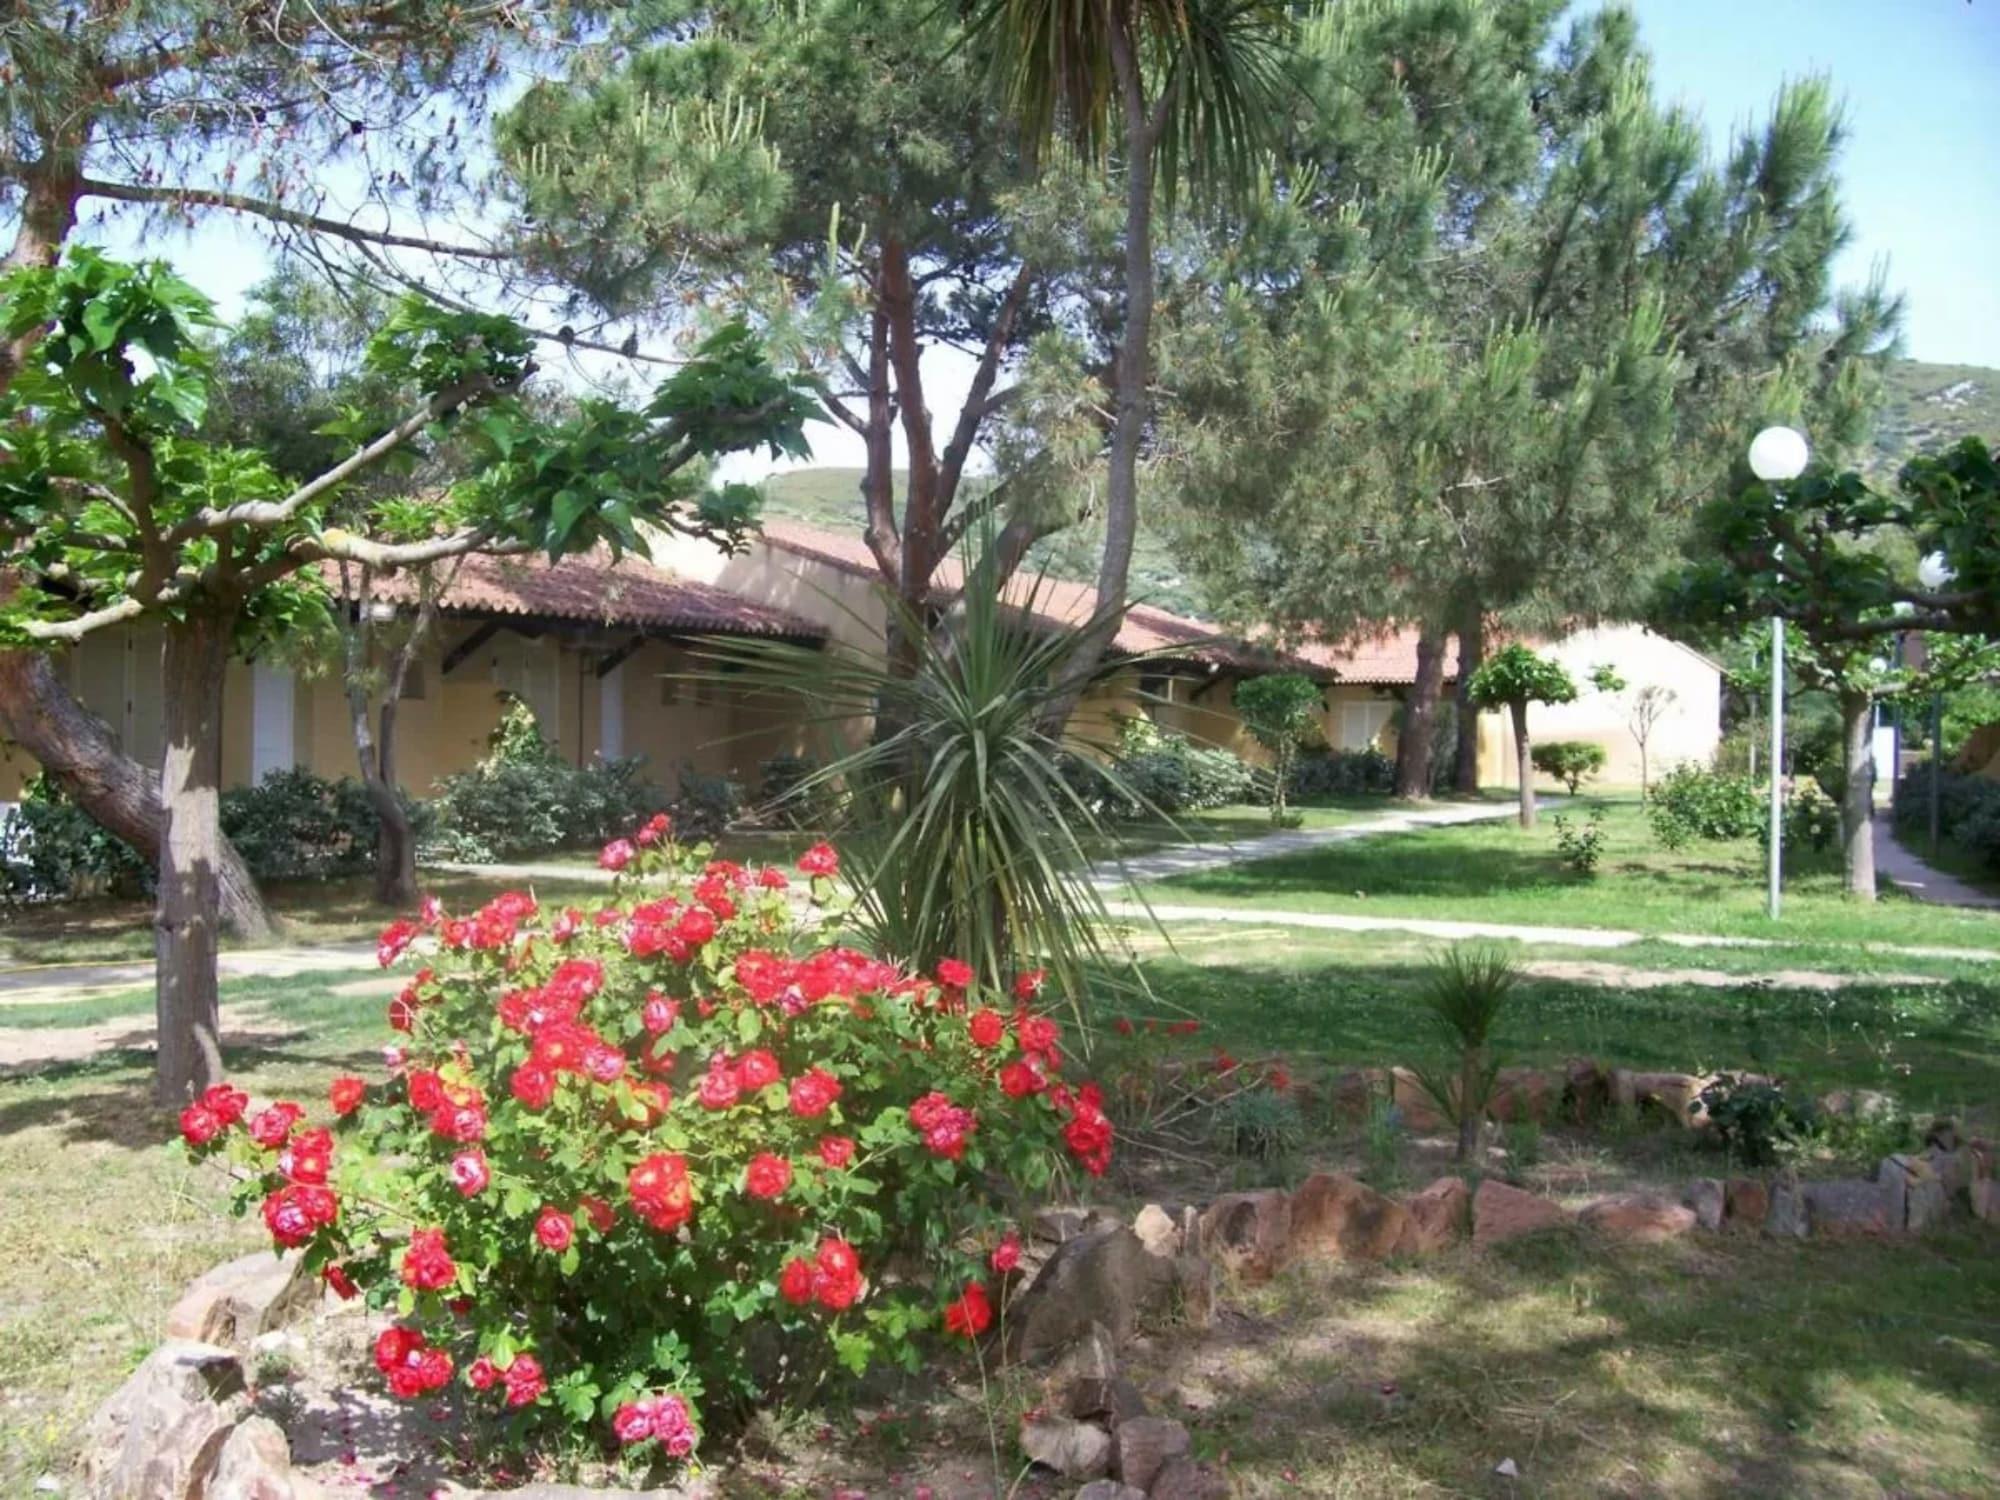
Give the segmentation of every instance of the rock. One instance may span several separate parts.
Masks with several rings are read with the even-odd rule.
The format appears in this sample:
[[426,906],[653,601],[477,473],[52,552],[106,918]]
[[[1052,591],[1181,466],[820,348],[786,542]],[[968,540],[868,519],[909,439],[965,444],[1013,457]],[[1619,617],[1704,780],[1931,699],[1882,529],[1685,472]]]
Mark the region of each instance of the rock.
[[1557,1103],[1566,1093],[1566,1078],[1542,1070],[1527,1068],[1503,1068],[1497,1071],[1487,1110],[1492,1119],[1505,1123],[1528,1121],[1548,1123]]
[[1796,1183],[1780,1182],[1768,1194],[1768,1208],[1762,1224],[1766,1232],[1776,1237],[1803,1239],[1808,1231],[1808,1217],[1803,1190]]
[[1118,1346],[1134,1333],[1141,1312],[1161,1299],[1175,1282],[1175,1266],[1151,1254],[1132,1231],[1119,1224],[1061,1242],[1018,1301],[1007,1331],[1017,1357],[1031,1361],[1053,1355],[1091,1332],[1092,1324],[1101,1324]]
[[1440,1251],[1464,1236],[1470,1212],[1471,1194],[1462,1178],[1442,1177],[1404,1201],[1405,1217],[1401,1236],[1395,1248],[1397,1254],[1424,1255]]
[[1189,1457],[1180,1457],[1169,1461],[1161,1470],[1150,1488],[1150,1500],[1230,1500],[1230,1486],[1224,1477]]
[[521,1488],[503,1491],[483,1491],[466,1497],[460,1492],[451,1492],[459,1500],[717,1500],[718,1492],[714,1484],[704,1476],[683,1481],[669,1487],[638,1490],[554,1483],[533,1483]]
[[1030,1234],[1035,1238],[1060,1244],[1074,1238],[1110,1227],[1120,1222],[1116,1215],[1100,1208],[1081,1206],[1046,1206],[1036,1210],[1029,1219]]
[[1059,1392],[1069,1384],[1084,1382],[1104,1384],[1116,1379],[1120,1373],[1116,1339],[1103,1324],[1093,1321],[1084,1333],[1066,1349],[1049,1374],[1044,1386],[1051,1392]]
[[265,1416],[253,1415],[240,1422],[225,1440],[203,1500],[302,1500],[307,1493],[305,1482],[293,1473],[289,1446],[282,1428]]
[[2000,1222],[2000,1182],[1990,1178],[1978,1178],[1971,1183],[1968,1190],[1971,1211],[1977,1219],[1987,1222]]
[[1661,1072],[1637,1073],[1619,1068],[1611,1074],[1612,1101],[1620,1110],[1641,1114],[1654,1113],[1663,1115],[1685,1127],[1705,1122],[1705,1115],[1697,1111],[1696,1104],[1702,1090],[1709,1080],[1692,1075]]
[[1889,1119],[1898,1113],[1898,1105],[1893,1096],[1874,1090],[1859,1089],[1855,1090],[1837,1090],[1821,1096],[1816,1102],[1818,1111],[1824,1115],[1870,1121]]
[[1843,1180],[1839,1181],[1819,1181],[1803,1184],[1800,1190],[1805,1202],[1807,1222],[1813,1236],[1835,1239],[1865,1238],[1886,1235],[1901,1227],[1890,1222],[1891,1190],[1878,1182]]
[[1077,1491],[1074,1500],[1148,1500],[1146,1492],[1112,1479],[1101,1479],[1090,1482]]
[[1196,1328],[1207,1328],[1212,1321],[1219,1296],[1219,1267],[1201,1255],[1187,1254],[1176,1258],[1173,1264],[1175,1288],[1179,1297],[1182,1316],[1189,1325]]
[[1184,1248],[1181,1229],[1167,1212],[1157,1204],[1147,1204],[1136,1215],[1132,1226],[1134,1232],[1150,1253],[1170,1259],[1180,1254]]
[[1941,1116],[1933,1119],[1925,1134],[1924,1146],[1948,1153],[1956,1150],[1959,1144],[1959,1135],[1955,1120]]
[[1690,1182],[1683,1195],[1682,1202],[1694,1212],[1697,1224],[1704,1230],[1715,1231],[1721,1228],[1725,1211],[1726,1199],[1724,1185],[1719,1179],[1697,1178]]
[[1944,1218],[1949,1206],[1944,1186],[1928,1160],[1921,1156],[1891,1155],[1880,1163],[1876,1179],[1887,1195],[1886,1220],[1891,1231],[1923,1232]]
[[1290,1257],[1364,1261],[1378,1261],[1392,1253],[1403,1234],[1408,1216],[1405,1207],[1353,1178],[1341,1174],[1314,1173],[1293,1193],[1290,1212]]
[[1208,1207],[1199,1224],[1199,1249],[1204,1256],[1249,1280],[1266,1280],[1282,1266],[1288,1253],[1291,1225],[1291,1196],[1279,1189],[1227,1194]]
[[1581,1210],[1579,1217],[1588,1227],[1608,1237],[1630,1243],[1660,1243],[1683,1236],[1693,1229],[1697,1221],[1695,1211],[1656,1194],[1628,1193],[1608,1196],[1592,1202]]
[[1474,1246],[1480,1248],[1565,1225],[1571,1220],[1568,1211],[1552,1201],[1489,1178],[1481,1183],[1473,1200]]
[[1111,1465],[1113,1438],[1098,1425],[1060,1416],[1041,1414],[1023,1418],[1019,1438],[1021,1450],[1028,1459],[1070,1479],[1090,1479],[1104,1474]]
[[1115,1436],[1114,1472],[1121,1481],[1142,1490],[1151,1490],[1154,1481],[1170,1461],[1190,1454],[1191,1442],[1187,1429],[1180,1423],[1169,1418],[1147,1417],[1126,1422],[1120,1426]]
[[1495,1465],[1493,1472],[1496,1476],[1511,1480],[1519,1478],[1519,1469],[1517,1463],[1509,1456]]
[[1349,1071],[1338,1076],[1330,1086],[1330,1113],[1335,1120],[1345,1123],[1359,1123],[1367,1120],[1377,1101],[1388,1098],[1387,1076],[1382,1069],[1363,1069]]
[[1144,1399],[1134,1384],[1120,1375],[1115,1340],[1103,1324],[1093,1323],[1088,1332],[1065,1352],[1043,1384],[1044,1406],[1075,1419],[1109,1417],[1109,1425],[1146,1413]]
[[81,1467],[95,1500],[199,1500],[224,1445],[248,1405],[242,1364],[233,1352],[215,1345],[173,1339],[158,1346],[91,1419],[85,1434]]
[[323,1293],[319,1278],[306,1270],[302,1256],[281,1257],[267,1250],[220,1264],[192,1282],[168,1313],[165,1329],[166,1338],[206,1343],[245,1352],[259,1336],[307,1316],[319,1303]]
[[1582,1124],[1591,1124],[1607,1112],[1611,1103],[1610,1078],[1593,1058],[1571,1059],[1566,1065],[1563,1098],[1563,1109],[1566,1116]]
[[1938,1179],[1948,1200],[1963,1194],[1974,1178],[1974,1162],[1970,1148],[1962,1146],[1947,1151],[1934,1146],[1923,1152],[1923,1159]]
[[1413,1071],[1398,1067],[1390,1070],[1391,1100],[1406,1129],[1417,1132],[1437,1132],[1449,1128],[1449,1122]]
[[1984,1139],[1976,1138],[1966,1143],[1964,1149],[1970,1157],[1971,1176],[1974,1180],[1994,1177],[1995,1145]]
[[1754,1229],[1764,1226],[1770,1207],[1770,1195],[1768,1187],[1761,1179],[1733,1178],[1725,1186],[1725,1203],[1726,1217],[1737,1224]]

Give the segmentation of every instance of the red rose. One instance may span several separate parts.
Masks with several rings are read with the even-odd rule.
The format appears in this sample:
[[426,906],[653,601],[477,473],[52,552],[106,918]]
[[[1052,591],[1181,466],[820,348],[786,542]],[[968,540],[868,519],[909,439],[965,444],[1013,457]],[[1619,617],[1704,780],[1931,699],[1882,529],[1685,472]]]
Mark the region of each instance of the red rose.
[[408,1101],[412,1108],[423,1113],[428,1113],[438,1108],[445,1100],[442,1079],[436,1071],[427,1068],[410,1071],[406,1078]]
[[692,1187],[687,1175],[685,1158],[677,1153],[655,1153],[636,1164],[628,1175],[628,1190],[638,1215],[652,1227],[663,1232],[671,1232],[687,1222],[693,1214]]
[[245,1091],[225,1083],[219,1083],[205,1090],[197,1102],[207,1109],[226,1126],[237,1122],[242,1119],[248,1107],[249,1097]]
[[745,1176],[745,1189],[751,1196],[773,1200],[782,1195],[791,1182],[792,1166],[788,1159],[769,1153],[759,1153],[749,1162]]
[[796,866],[801,873],[814,878],[831,878],[839,872],[839,857],[836,850],[824,841],[815,844],[801,855]]
[[416,1330],[392,1325],[379,1334],[374,1346],[373,1358],[377,1368],[385,1374],[403,1365],[409,1356],[422,1350],[425,1344],[424,1336]]
[[936,975],[940,983],[951,988],[963,990],[971,986],[974,978],[974,972],[970,966],[962,961],[954,958],[946,958],[939,961],[936,967]]
[[789,1107],[794,1114],[802,1118],[815,1118],[825,1113],[842,1093],[842,1084],[832,1075],[817,1066],[793,1078],[789,1091]]
[[517,1355],[503,1373],[502,1380],[505,1390],[505,1404],[511,1409],[535,1403],[546,1390],[546,1381],[538,1360],[530,1354],[522,1353]]
[[1049,1018],[1022,1014],[1017,1019],[1016,1030],[1023,1052],[1031,1056],[1041,1055],[1051,1061],[1055,1061],[1061,1029]]
[[542,1247],[554,1253],[561,1253],[570,1247],[574,1238],[574,1222],[570,1215],[550,1206],[543,1206],[534,1227],[535,1238]]
[[1002,1091],[1010,1097],[1018,1099],[1031,1096],[1042,1091],[1047,1086],[1043,1075],[1030,1062],[1015,1061],[1002,1068],[999,1075],[999,1081]]
[[1113,1023],[1114,1028],[1121,1036],[1132,1036],[1135,1032],[1134,1022],[1128,1017],[1120,1016]]
[[815,1258],[814,1295],[821,1305],[835,1311],[847,1309],[858,1299],[863,1287],[859,1258],[851,1245],[836,1236],[823,1238]]
[[421,932],[422,928],[418,922],[407,919],[400,919],[382,930],[378,937],[377,956],[379,966],[385,968],[391,966]]
[[328,1264],[321,1269],[321,1276],[326,1285],[343,1301],[351,1300],[357,1295],[359,1289],[344,1266],[336,1262]]
[[625,1073],[627,1061],[623,1053],[607,1044],[601,1043],[587,1046],[583,1059],[583,1072],[599,1084],[608,1084],[616,1081]]
[[259,1145],[270,1150],[276,1150],[284,1144],[303,1112],[298,1104],[279,1100],[250,1119],[248,1130],[253,1140]]
[[756,883],[760,888],[768,890],[784,890],[789,888],[790,882],[783,872],[773,867],[764,867],[759,870],[756,877]]
[[648,994],[641,1013],[642,1024],[648,1033],[658,1035],[671,1030],[678,1018],[680,1007],[678,1002],[655,991]]
[[500,1372],[489,1357],[480,1354],[465,1371],[465,1378],[468,1385],[477,1390],[483,1391],[492,1388],[500,1379]]
[[189,1104],[180,1112],[179,1123],[181,1132],[186,1143],[191,1147],[205,1146],[214,1139],[226,1128],[223,1121],[204,1105],[198,1102]]
[[354,1112],[364,1101],[367,1084],[360,1078],[346,1075],[333,1079],[329,1089],[329,1096],[331,1107],[336,1116],[346,1116]]
[[741,1086],[738,1073],[718,1054],[711,1062],[698,1087],[698,1099],[703,1107],[712,1110],[725,1110],[735,1104],[740,1096]]
[[702,907],[693,907],[684,912],[675,926],[676,936],[690,948],[699,948],[713,938],[718,927],[716,914]]
[[510,1079],[510,1091],[515,1099],[529,1109],[538,1111],[546,1107],[553,1099],[555,1084],[553,1075],[540,1067],[530,1063],[516,1068]]
[[845,1168],[854,1158],[856,1148],[854,1140],[843,1136],[829,1135],[821,1138],[817,1146],[818,1153],[826,1166],[835,1169]]
[[744,1091],[753,1093],[782,1080],[782,1068],[773,1054],[763,1049],[753,1049],[742,1056],[736,1065],[738,1082]]
[[436,1291],[451,1285],[456,1277],[456,1266],[448,1252],[442,1230],[437,1228],[415,1229],[401,1261],[400,1276],[405,1284],[418,1291]]
[[598,863],[601,868],[615,873],[624,870],[631,862],[637,852],[632,842],[621,838],[612,841],[603,846],[599,856]]
[[786,1263],[782,1269],[778,1284],[779,1291],[786,1301],[802,1306],[812,1302],[814,1294],[815,1266],[812,1262],[803,1258],[794,1258]]
[[970,1339],[975,1338],[990,1326],[993,1314],[987,1291],[982,1283],[968,1280],[961,1296],[947,1306],[943,1320],[946,1331]]
[[996,1011],[989,1008],[982,1008],[972,1014],[967,1024],[972,1042],[980,1048],[991,1048],[998,1045],[1005,1035],[1006,1027],[1004,1018]]
[[265,1198],[262,1207],[262,1216],[275,1242],[281,1247],[294,1248],[308,1240],[320,1225],[304,1189],[300,1184],[290,1184]]
[[1010,1229],[1003,1235],[989,1257],[991,1266],[996,1273],[1003,1274],[1017,1269],[1021,1263],[1022,1246],[1019,1234]]
[[296,1183],[315,1185],[324,1184],[330,1171],[333,1146],[330,1134],[324,1127],[296,1133],[281,1152],[278,1163],[279,1171]]
[[1013,983],[1013,993],[1017,999],[1025,1003],[1038,997],[1044,987],[1046,979],[1046,970],[1038,968],[1018,974]]
[[476,1149],[462,1152],[453,1158],[448,1169],[453,1186],[464,1196],[470,1198],[482,1192],[490,1182],[490,1171],[482,1152]]
[[608,1234],[614,1229],[616,1221],[615,1209],[609,1202],[598,1196],[585,1194],[579,1198],[578,1208],[589,1220],[595,1230],[600,1234]]

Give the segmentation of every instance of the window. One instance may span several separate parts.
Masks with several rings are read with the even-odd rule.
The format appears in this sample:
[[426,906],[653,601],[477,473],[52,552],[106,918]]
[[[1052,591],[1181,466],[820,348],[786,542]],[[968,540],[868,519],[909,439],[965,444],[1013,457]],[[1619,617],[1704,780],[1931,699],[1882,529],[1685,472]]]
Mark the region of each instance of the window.
[[1373,747],[1392,718],[1394,705],[1387,702],[1371,700],[1343,702],[1340,706],[1338,749],[1357,750]]

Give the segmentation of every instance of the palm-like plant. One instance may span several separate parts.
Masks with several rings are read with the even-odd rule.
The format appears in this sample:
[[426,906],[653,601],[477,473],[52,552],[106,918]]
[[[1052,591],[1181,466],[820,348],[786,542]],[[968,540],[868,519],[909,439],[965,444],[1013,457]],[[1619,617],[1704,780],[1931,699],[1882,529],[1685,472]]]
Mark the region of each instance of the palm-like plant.
[[926,971],[947,955],[969,961],[989,982],[1004,982],[1017,968],[1043,967],[1051,987],[1081,1008],[1086,970],[1106,957],[1101,937],[1108,914],[1090,875],[1091,853],[1113,843],[1096,809],[1112,803],[1147,805],[1109,765],[1079,755],[1042,729],[1064,662],[1075,652],[1077,637],[1100,621],[1050,630],[1038,621],[1042,580],[1019,580],[1001,596],[992,552],[984,547],[968,562],[964,592],[942,624],[931,625],[893,597],[884,596],[911,655],[902,663],[754,640],[718,641],[704,653],[727,668],[735,685],[806,706],[806,727],[851,740],[855,724],[873,722],[875,734],[800,782],[788,796],[811,799],[835,790],[845,811],[844,860],[857,900],[847,919],[876,951]]
[[1458,946],[1450,947],[1433,961],[1423,987],[1422,1000],[1434,1032],[1453,1056],[1447,1068],[1413,1067],[1421,1086],[1458,1129],[1457,1160],[1473,1161],[1479,1153],[1480,1133],[1498,1070],[1491,1042],[1506,1003],[1518,986],[1519,972],[1510,956],[1494,946]]
[[1149,416],[1150,331],[1154,304],[1154,210],[1156,185],[1171,205],[1184,175],[1206,188],[1226,190],[1246,185],[1283,85],[1292,7],[1277,0],[972,0],[968,27],[1034,149],[1049,140],[1066,140],[1089,163],[1117,155],[1124,171],[1124,320],[1116,351],[1106,484],[1105,538],[1097,583],[1098,620],[1078,635],[1044,725],[1060,726],[1113,636],[1124,607],[1136,527],[1138,455]]

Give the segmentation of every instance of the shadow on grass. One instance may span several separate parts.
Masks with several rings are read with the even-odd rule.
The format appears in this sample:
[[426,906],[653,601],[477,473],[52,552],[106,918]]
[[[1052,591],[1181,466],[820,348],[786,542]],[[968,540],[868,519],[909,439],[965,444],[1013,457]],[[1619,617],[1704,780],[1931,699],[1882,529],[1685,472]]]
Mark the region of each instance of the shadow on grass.
[[1175,875],[1162,882],[1162,890],[1174,893],[1261,897],[1364,891],[1369,895],[1476,899],[1500,890],[1589,891],[1590,879],[1570,873],[1548,853],[1532,850],[1447,844],[1424,836],[1393,839],[1348,841],[1240,864]]
[[[1985,1492],[2000,1446],[2000,1256],[1972,1230],[1922,1242],[1840,1246],[1704,1239],[1648,1251],[1597,1244],[1580,1232],[1520,1241],[1479,1257],[1463,1251],[1408,1269],[1297,1272],[1261,1296],[1278,1334],[1250,1357],[1219,1360],[1204,1380],[1221,1400],[1197,1422],[1203,1448],[1231,1452],[1246,1493],[1400,1493],[1431,1486],[1451,1495],[1956,1495]],[[1511,1457],[1522,1475],[1514,1482],[1492,1472]],[[1206,1340],[1177,1353],[1206,1362]]]

